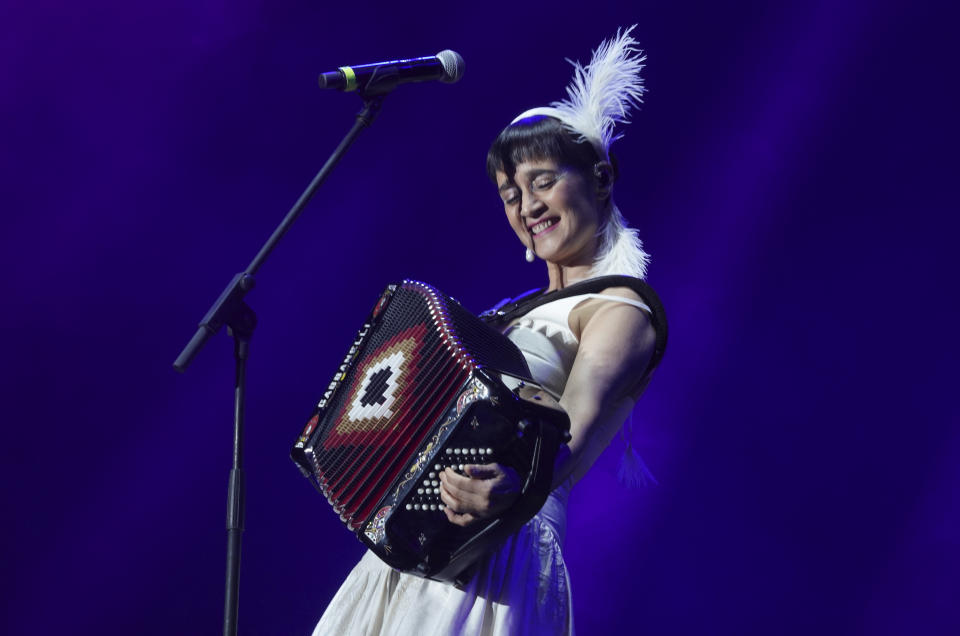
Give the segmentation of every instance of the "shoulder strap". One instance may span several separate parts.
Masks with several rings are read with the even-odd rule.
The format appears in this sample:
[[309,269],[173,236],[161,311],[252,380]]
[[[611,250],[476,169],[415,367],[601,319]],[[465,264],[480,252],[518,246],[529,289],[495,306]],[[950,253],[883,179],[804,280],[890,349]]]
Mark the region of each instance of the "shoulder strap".
[[635,291],[651,309],[650,319],[656,335],[656,340],[653,355],[643,376],[648,377],[659,363],[666,349],[668,329],[665,311],[659,297],[650,285],[637,278],[618,275],[612,275],[593,278],[575,283],[566,288],[545,293],[545,288],[529,291],[514,299],[503,301],[493,308],[481,314],[481,318],[496,327],[501,328],[539,306],[550,302],[577,295],[600,292],[611,287],[628,287]]

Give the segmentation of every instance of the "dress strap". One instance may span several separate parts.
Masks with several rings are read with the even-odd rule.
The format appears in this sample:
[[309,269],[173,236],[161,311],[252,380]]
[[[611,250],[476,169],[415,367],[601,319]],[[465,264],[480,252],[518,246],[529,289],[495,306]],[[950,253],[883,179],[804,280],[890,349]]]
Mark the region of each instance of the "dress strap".
[[591,298],[619,302],[631,305],[639,308],[644,311],[649,315],[653,313],[650,307],[645,303],[641,301],[619,296],[603,294],[590,293],[584,294],[577,298]]

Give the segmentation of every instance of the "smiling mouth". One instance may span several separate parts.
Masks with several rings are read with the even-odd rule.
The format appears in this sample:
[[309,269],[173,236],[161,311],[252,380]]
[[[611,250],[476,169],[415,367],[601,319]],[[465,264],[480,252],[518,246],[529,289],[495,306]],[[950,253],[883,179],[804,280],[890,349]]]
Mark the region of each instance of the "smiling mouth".
[[530,227],[530,231],[533,236],[540,234],[551,228],[559,222],[559,218],[554,217],[540,222]]

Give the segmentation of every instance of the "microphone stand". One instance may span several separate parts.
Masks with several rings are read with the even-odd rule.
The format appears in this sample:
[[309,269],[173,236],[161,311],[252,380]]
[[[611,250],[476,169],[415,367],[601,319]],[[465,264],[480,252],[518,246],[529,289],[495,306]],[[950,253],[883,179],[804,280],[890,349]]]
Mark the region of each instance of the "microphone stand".
[[227,513],[226,517],[227,545],[224,618],[223,636],[235,636],[237,632],[238,603],[241,536],[244,528],[245,484],[243,469],[243,432],[245,416],[246,378],[246,365],[250,343],[257,320],[254,312],[243,299],[255,284],[254,276],[313,196],[362,130],[370,125],[380,110],[384,96],[398,84],[395,72],[384,72],[378,79],[375,75],[360,93],[364,101],[364,105],[351,129],[249,265],[243,272],[236,274],[201,321],[196,332],[172,365],[179,372],[184,372],[207,341],[225,324],[234,340],[235,374],[234,409],[234,430],[232,464],[229,476]]

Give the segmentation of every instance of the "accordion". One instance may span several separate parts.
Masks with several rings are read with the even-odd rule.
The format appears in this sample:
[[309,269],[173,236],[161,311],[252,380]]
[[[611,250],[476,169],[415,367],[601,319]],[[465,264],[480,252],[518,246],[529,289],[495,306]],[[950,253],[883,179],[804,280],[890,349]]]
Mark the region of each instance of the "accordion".
[[[520,396],[508,387],[534,382],[520,350],[501,333],[435,289],[421,282],[407,281],[387,287],[355,339],[290,454],[302,472],[326,498],[347,528],[392,568],[415,575],[462,585],[468,580],[477,559],[526,523],[542,506],[551,488],[554,460],[560,445],[569,440],[569,420],[563,411]],[[447,521],[439,494],[439,473],[447,467],[462,471],[462,465],[494,462],[513,468],[520,477],[521,493],[516,502],[498,518],[481,520],[463,528]]]

